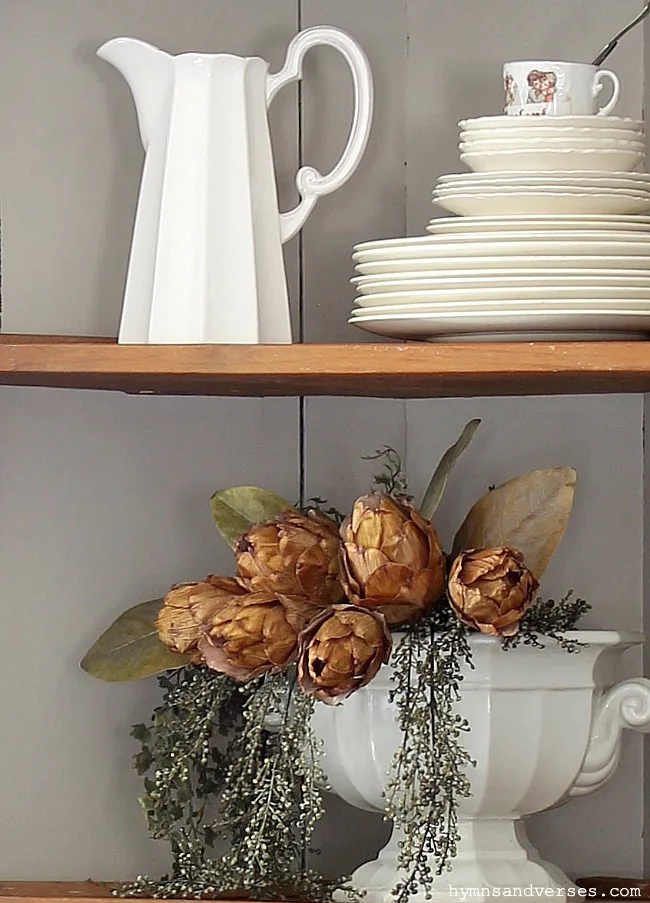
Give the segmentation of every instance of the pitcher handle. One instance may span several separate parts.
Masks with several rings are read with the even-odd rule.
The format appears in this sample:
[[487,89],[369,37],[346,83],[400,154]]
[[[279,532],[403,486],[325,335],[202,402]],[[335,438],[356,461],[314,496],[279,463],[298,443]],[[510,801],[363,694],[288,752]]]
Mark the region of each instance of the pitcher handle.
[[315,26],[299,33],[289,44],[285,65],[281,71],[267,78],[267,104],[271,103],[278,91],[287,84],[303,76],[303,60],[306,52],[315,46],[324,45],[333,47],[343,55],[351,70],[353,82],[355,104],[351,129],[346,146],[339,161],[326,176],[313,167],[304,165],[297,173],[295,181],[301,200],[295,209],[281,215],[281,235],[283,244],[301,229],[319,197],[335,191],[345,183],[356,169],[366,148],[371,128],[373,112],[373,85],[371,69],[364,51],[346,32],[330,26]]
[[613,687],[598,700],[594,714],[589,745],[579,774],[568,796],[580,796],[588,794],[604,785],[614,772],[618,764],[623,729],[628,728],[644,733],[650,733],[650,680],[642,677],[621,682]]

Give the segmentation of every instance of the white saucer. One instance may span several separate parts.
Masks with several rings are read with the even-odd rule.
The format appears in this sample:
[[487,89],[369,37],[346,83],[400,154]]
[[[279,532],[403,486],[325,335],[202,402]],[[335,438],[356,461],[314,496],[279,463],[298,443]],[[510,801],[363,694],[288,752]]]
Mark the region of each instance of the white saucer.
[[[602,130],[623,129],[634,131],[644,131],[645,121],[624,117],[589,115],[577,115],[575,116],[566,116],[552,117],[552,123],[554,127],[565,128],[597,128]],[[494,128],[526,128],[532,130],[549,127],[549,117],[529,116],[525,117],[502,115],[493,115],[461,120],[458,124],[461,130],[488,130]]]

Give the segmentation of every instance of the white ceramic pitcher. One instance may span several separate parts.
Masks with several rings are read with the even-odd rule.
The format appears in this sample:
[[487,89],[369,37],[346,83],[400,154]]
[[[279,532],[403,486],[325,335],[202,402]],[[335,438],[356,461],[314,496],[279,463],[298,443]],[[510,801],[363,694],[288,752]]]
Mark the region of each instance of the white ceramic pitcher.
[[[266,60],[223,54],[189,53],[173,56],[137,39],[123,38],[110,39],[97,54],[115,66],[127,80],[135,100],[141,137],[146,153],[134,231],[119,336],[120,343],[190,344],[211,343],[291,343],[291,331],[282,244],[298,232],[319,197],[338,189],[355,170],[365,150],[371,126],[373,102],[372,76],[365,53],[349,35],[332,27],[318,26],[299,33],[290,43],[284,69],[270,76]],[[283,86],[301,77],[304,54],[316,45],[329,45],[340,51],[352,69],[355,104],[351,133],[341,159],[325,177],[309,165],[300,169],[295,180],[302,201],[289,213],[279,214],[267,112],[269,104]]]

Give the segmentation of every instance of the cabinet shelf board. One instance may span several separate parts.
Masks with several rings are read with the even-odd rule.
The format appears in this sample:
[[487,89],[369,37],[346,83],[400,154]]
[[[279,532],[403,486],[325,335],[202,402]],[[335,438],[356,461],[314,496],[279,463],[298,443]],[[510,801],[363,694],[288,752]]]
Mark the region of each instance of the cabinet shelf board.
[[419,343],[252,345],[119,345],[112,339],[56,336],[4,336],[0,336],[0,385],[14,385],[107,390],[136,394],[239,396],[339,395],[377,397],[467,397],[471,396],[624,393],[650,391],[650,344],[644,342],[423,344]]

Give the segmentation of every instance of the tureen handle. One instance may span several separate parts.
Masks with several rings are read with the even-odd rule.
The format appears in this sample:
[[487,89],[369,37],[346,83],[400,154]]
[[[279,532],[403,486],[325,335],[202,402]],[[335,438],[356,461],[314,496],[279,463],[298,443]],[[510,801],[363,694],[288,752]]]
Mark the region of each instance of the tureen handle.
[[645,733],[650,733],[650,680],[643,677],[620,682],[597,700],[588,749],[579,774],[568,796],[580,796],[588,794],[604,785],[616,769],[620,755],[622,733],[623,729],[628,728]]

